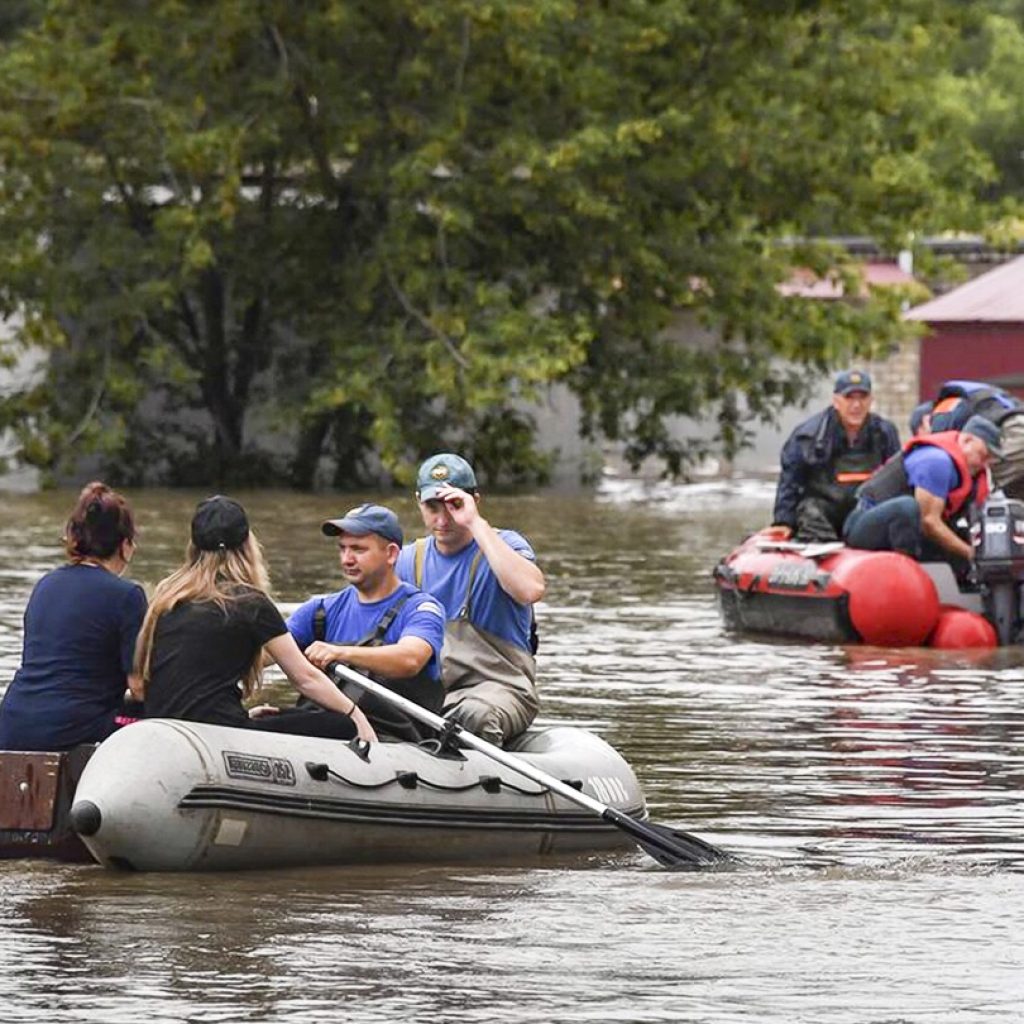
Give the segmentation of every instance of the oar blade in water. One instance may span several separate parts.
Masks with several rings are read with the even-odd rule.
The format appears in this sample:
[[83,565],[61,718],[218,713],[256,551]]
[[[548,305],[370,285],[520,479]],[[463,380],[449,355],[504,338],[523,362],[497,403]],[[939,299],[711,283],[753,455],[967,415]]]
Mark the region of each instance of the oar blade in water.
[[642,822],[609,806],[603,815],[608,820],[629,833],[648,854],[664,867],[679,870],[690,870],[738,863],[737,859],[725,851],[691,834],[648,822]]

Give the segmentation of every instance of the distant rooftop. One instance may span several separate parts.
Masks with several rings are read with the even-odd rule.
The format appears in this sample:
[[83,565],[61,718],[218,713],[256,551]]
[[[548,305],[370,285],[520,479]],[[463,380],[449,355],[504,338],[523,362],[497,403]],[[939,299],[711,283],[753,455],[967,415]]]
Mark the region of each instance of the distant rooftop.
[[[1014,252],[994,247],[981,236],[973,235],[937,235],[920,237],[914,240],[914,248],[923,248],[937,255],[952,257],[963,263],[987,263],[998,264],[1024,252],[1024,243],[1019,244]],[[829,240],[843,248],[852,255],[864,257],[893,257],[895,253],[881,245],[871,236],[832,236]]]
[[[778,286],[778,291],[785,295],[811,299],[828,300],[844,298],[842,282],[837,275],[828,275],[820,277],[807,268],[798,268],[788,281]],[[873,287],[888,287],[913,284],[915,280],[913,276],[900,268],[895,262],[866,261],[858,266],[862,282],[862,293]]]
[[1019,256],[934,299],[913,308],[905,314],[905,319],[933,324],[942,323],[1024,323],[1024,256]]

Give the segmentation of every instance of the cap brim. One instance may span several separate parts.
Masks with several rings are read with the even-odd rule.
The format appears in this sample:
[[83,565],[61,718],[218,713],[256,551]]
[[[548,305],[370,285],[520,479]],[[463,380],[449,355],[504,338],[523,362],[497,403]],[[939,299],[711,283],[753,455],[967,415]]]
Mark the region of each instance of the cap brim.
[[435,498],[441,489],[449,485],[445,483],[429,483],[417,489],[417,496],[420,501],[427,501]]
[[360,537],[374,535],[389,543],[395,543],[401,547],[405,539],[400,535],[396,537],[371,528],[361,521],[342,518],[338,520],[328,520],[323,522],[321,528],[324,535],[334,537],[343,534]]
[[323,533],[327,536],[336,536],[342,533],[349,533],[356,536],[362,536],[374,532],[359,522],[343,518],[341,519],[323,521],[321,528]]
[[860,386],[851,386],[838,391],[839,394],[845,397],[853,393],[862,393],[867,395],[871,395],[871,389]]

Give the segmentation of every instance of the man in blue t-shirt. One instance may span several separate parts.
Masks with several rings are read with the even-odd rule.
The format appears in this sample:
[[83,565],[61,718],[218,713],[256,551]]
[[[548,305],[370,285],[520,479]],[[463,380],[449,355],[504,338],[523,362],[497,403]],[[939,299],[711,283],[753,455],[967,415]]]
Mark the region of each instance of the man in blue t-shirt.
[[913,437],[899,454],[880,469],[860,488],[858,504],[847,520],[844,537],[850,547],[872,550],[896,550],[922,560],[946,560],[964,571],[973,555],[972,547],[955,529],[956,521],[973,505],[982,505],[988,493],[987,471],[989,464],[1003,456],[998,426],[981,416],[971,417],[961,430]]
[[[445,612],[437,600],[398,578],[394,569],[404,537],[395,513],[382,505],[365,504],[349,510],[342,518],[324,521],[321,532],[337,539],[341,570],[350,586],[338,592],[313,598],[301,605],[288,619],[288,629],[311,662],[324,670],[331,662],[340,661],[376,679],[395,692],[437,714],[442,711],[444,694],[440,679],[440,658],[444,635]],[[346,691],[360,706],[379,734],[417,742],[424,735],[424,728],[381,698],[346,687]]]
[[529,542],[516,531],[493,528],[480,513],[476,478],[470,463],[453,453],[440,453],[426,460],[418,469],[417,496],[423,521],[431,535],[404,546],[396,568],[399,577],[420,586],[443,603],[447,619],[442,669],[446,714],[480,737],[500,745],[524,730],[536,716],[538,705],[535,683],[533,605],[543,597],[546,585]]

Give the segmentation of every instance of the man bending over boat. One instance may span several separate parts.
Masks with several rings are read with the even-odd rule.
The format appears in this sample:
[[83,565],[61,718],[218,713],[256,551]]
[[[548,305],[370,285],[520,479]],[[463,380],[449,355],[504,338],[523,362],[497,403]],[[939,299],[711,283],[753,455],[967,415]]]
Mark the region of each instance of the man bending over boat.
[[874,473],[858,492],[858,504],[846,522],[845,541],[851,547],[872,550],[894,550],[923,561],[949,561],[960,576],[967,571],[973,552],[970,543],[956,531],[956,522],[973,506],[981,507],[989,493],[987,468],[993,460],[1002,458],[999,428],[990,420],[975,414],[960,431],[946,431],[913,437],[904,446],[902,452]]
[[537,714],[533,605],[543,597],[547,585],[528,540],[514,530],[496,529],[479,513],[480,496],[474,471],[466,460],[453,453],[440,453],[424,461],[417,472],[417,496],[423,522],[431,535],[404,546],[397,565],[398,575],[441,600],[447,616],[441,672],[446,692],[445,714],[479,736],[500,746],[527,728]]
[[[438,601],[398,578],[394,569],[404,539],[396,513],[381,505],[364,504],[350,510],[341,518],[324,521],[321,528],[324,534],[337,539],[341,571],[350,586],[338,592],[312,598],[298,608],[288,620],[288,630],[313,664],[324,670],[331,662],[342,662],[374,679],[400,695],[439,715],[445,694],[440,680],[440,658],[444,635],[444,612]],[[356,700],[378,734],[414,742],[424,738],[421,726],[396,708],[373,695],[345,687],[346,694]]]
[[898,451],[900,446],[897,428],[889,421],[871,412],[871,377],[864,371],[848,370],[839,374],[835,380],[832,405],[796,427],[782,449],[780,478],[778,482],[771,535],[810,542],[838,541],[846,519],[856,504],[856,489],[877,468]]
[[942,384],[935,399],[921,404],[912,413],[911,434],[960,430],[971,416],[980,415],[996,424],[1000,429],[1000,446],[1005,455],[992,468],[993,485],[1013,498],[1024,499],[1024,405],[1013,395],[999,387],[985,382],[966,380],[949,380]]

